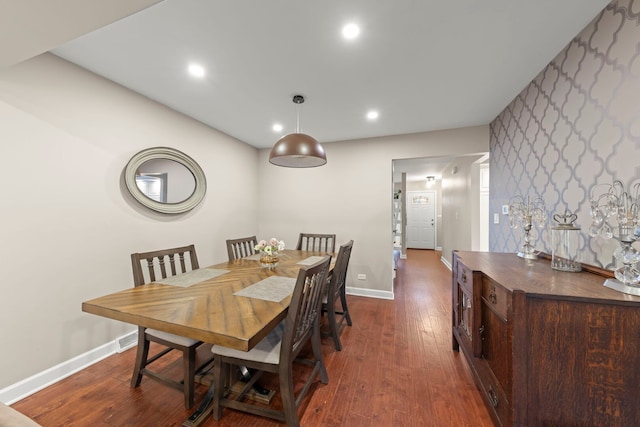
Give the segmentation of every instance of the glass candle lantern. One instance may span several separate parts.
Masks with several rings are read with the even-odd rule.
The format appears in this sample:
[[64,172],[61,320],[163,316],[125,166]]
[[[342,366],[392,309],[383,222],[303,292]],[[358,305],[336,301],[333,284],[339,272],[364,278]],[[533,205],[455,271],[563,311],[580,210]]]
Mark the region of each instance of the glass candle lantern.
[[555,214],[553,218],[556,223],[552,228],[552,256],[551,267],[557,270],[571,272],[577,272],[582,270],[578,252],[580,240],[580,228],[575,226],[574,222],[578,216],[567,211],[564,215]]

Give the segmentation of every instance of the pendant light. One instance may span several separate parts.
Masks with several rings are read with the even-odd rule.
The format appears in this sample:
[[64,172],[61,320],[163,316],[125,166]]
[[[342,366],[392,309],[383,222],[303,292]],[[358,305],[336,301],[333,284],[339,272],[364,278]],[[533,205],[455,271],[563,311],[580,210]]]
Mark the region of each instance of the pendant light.
[[297,106],[297,115],[296,132],[288,134],[279,139],[273,147],[270,153],[269,162],[278,166],[297,168],[304,168],[321,166],[327,163],[325,152],[321,144],[311,136],[300,132],[299,119],[299,107],[304,101],[303,95],[295,95],[292,100]]

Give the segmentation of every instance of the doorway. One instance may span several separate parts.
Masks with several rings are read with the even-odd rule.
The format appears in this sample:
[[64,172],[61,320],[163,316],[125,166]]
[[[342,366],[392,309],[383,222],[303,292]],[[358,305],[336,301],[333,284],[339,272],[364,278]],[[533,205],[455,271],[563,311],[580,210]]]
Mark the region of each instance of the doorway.
[[152,200],[163,203],[167,203],[167,173],[143,173],[135,176],[136,184],[140,191]]
[[406,204],[407,210],[406,241],[406,247],[413,249],[435,249],[436,223],[435,213],[436,209],[436,191],[409,191],[407,194]]

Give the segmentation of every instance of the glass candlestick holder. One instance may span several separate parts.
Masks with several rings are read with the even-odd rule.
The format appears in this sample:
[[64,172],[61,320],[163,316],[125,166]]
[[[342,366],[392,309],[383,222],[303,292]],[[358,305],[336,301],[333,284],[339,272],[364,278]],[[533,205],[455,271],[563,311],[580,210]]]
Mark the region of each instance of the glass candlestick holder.
[[573,223],[577,220],[577,215],[567,211],[562,215],[558,214],[553,215],[553,218],[556,223],[551,229],[552,239],[552,256],[551,267],[556,270],[571,272],[577,272],[582,270],[582,266],[579,260],[580,230],[582,230]]
[[536,226],[543,229],[546,219],[546,214],[544,202],[541,198],[537,197],[532,200],[528,197],[524,198],[520,196],[515,196],[510,201],[508,211],[510,227],[514,229],[521,227],[524,232],[522,245],[520,251],[516,254],[520,257],[527,259],[536,259],[538,256],[531,243],[531,230]]
[[636,266],[640,259],[640,252],[632,245],[640,239],[640,183],[633,185],[630,191],[626,191],[621,181],[617,180],[609,185],[594,185],[590,192],[590,214],[592,221],[589,231],[590,236],[617,240],[620,245],[614,252],[614,256],[618,262],[618,268],[614,271],[615,279],[607,279],[603,285],[620,292],[640,296],[640,272]]

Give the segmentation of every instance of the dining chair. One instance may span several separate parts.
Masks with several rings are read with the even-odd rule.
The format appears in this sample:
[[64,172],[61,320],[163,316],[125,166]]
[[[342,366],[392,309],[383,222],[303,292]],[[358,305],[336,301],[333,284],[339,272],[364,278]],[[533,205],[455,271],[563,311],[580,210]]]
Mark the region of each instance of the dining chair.
[[247,237],[235,239],[230,239],[226,240],[226,244],[228,253],[228,260],[232,261],[236,259],[243,258],[252,255],[256,253],[255,248],[257,244],[257,240],[256,236]]
[[335,252],[335,248],[336,234],[322,234],[300,233],[296,248],[298,250],[318,251],[331,252],[331,253]]
[[[230,239],[226,240],[227,249],[228,253],[228,260],[232,261],[236,259],[243,258],[252,255],[256,253],[255,247],[257,244],[257,238],[254,234],[254,236],[247,237],[234,239]],[[245,372],[245,375],[251,375],[246,366],[240,367],[240,371]]]
[[[131,384],[134,388],[139,386],[143,376],[147,376],[164,384],[183,392],[185,408],[191,408],[194,403],[194,376],[210,363],[213,357],[207,357],[200,365],[196,367],[196,356],[197,348],[203,343],[201,341],[145,327],[139,326],[137,352]],[[134,287],[198,269],[199,265],[194,245],[148,252],[131,254],[134,280]],[[148,366],[173,350],[182,351],[183,378],[180,382],[158,372],[150,370]],[[150,342],[160,344],[163,348],[158,352],[149,358]]]
[[[222,414],[222,408],[226,407],[286,422],[287,426],[299,426],[298,406],[308,391],[317,374],[323,384],[328,384],[328,376],[322,356],[321,341],[319,326],[319,313],[331,258],[327,256],[318,262],[299,271],[286,318],[281,322],[251,350],[247,352],[215,345],[211,348],[214,355],[214,391],[213,414],[215,420],[219,420]],[[248,401],[241,401],[244,395],[261,376],[263,371],[278,374],[283,410],[276,410],[260,404],[256,405]],[[230,367],[243,365],[258,371],[253,376],[234,397],[225,393],[234,384],[225,384],[225,380],[229,380]],[[294,362],[299,362],[313,367],[303,386],[296,397],[294,388],[293,371]],[[298,358],[300,352],[310,340],[314,359],[304,359]]]
[[[321,314],[327,313],[329,330],[328,336],[332,336],[336,350],[340,351],[343,348],[340,340],[340,330],[345,320],[349,327],[352,323],[347,304],[345,285],[348,266],[353,245],[353,240],[352,240],[340,246],[334,267],[328,278],[327,292],[323,299]],[[341,308],[336,311],[336,304],[339,299]]]

